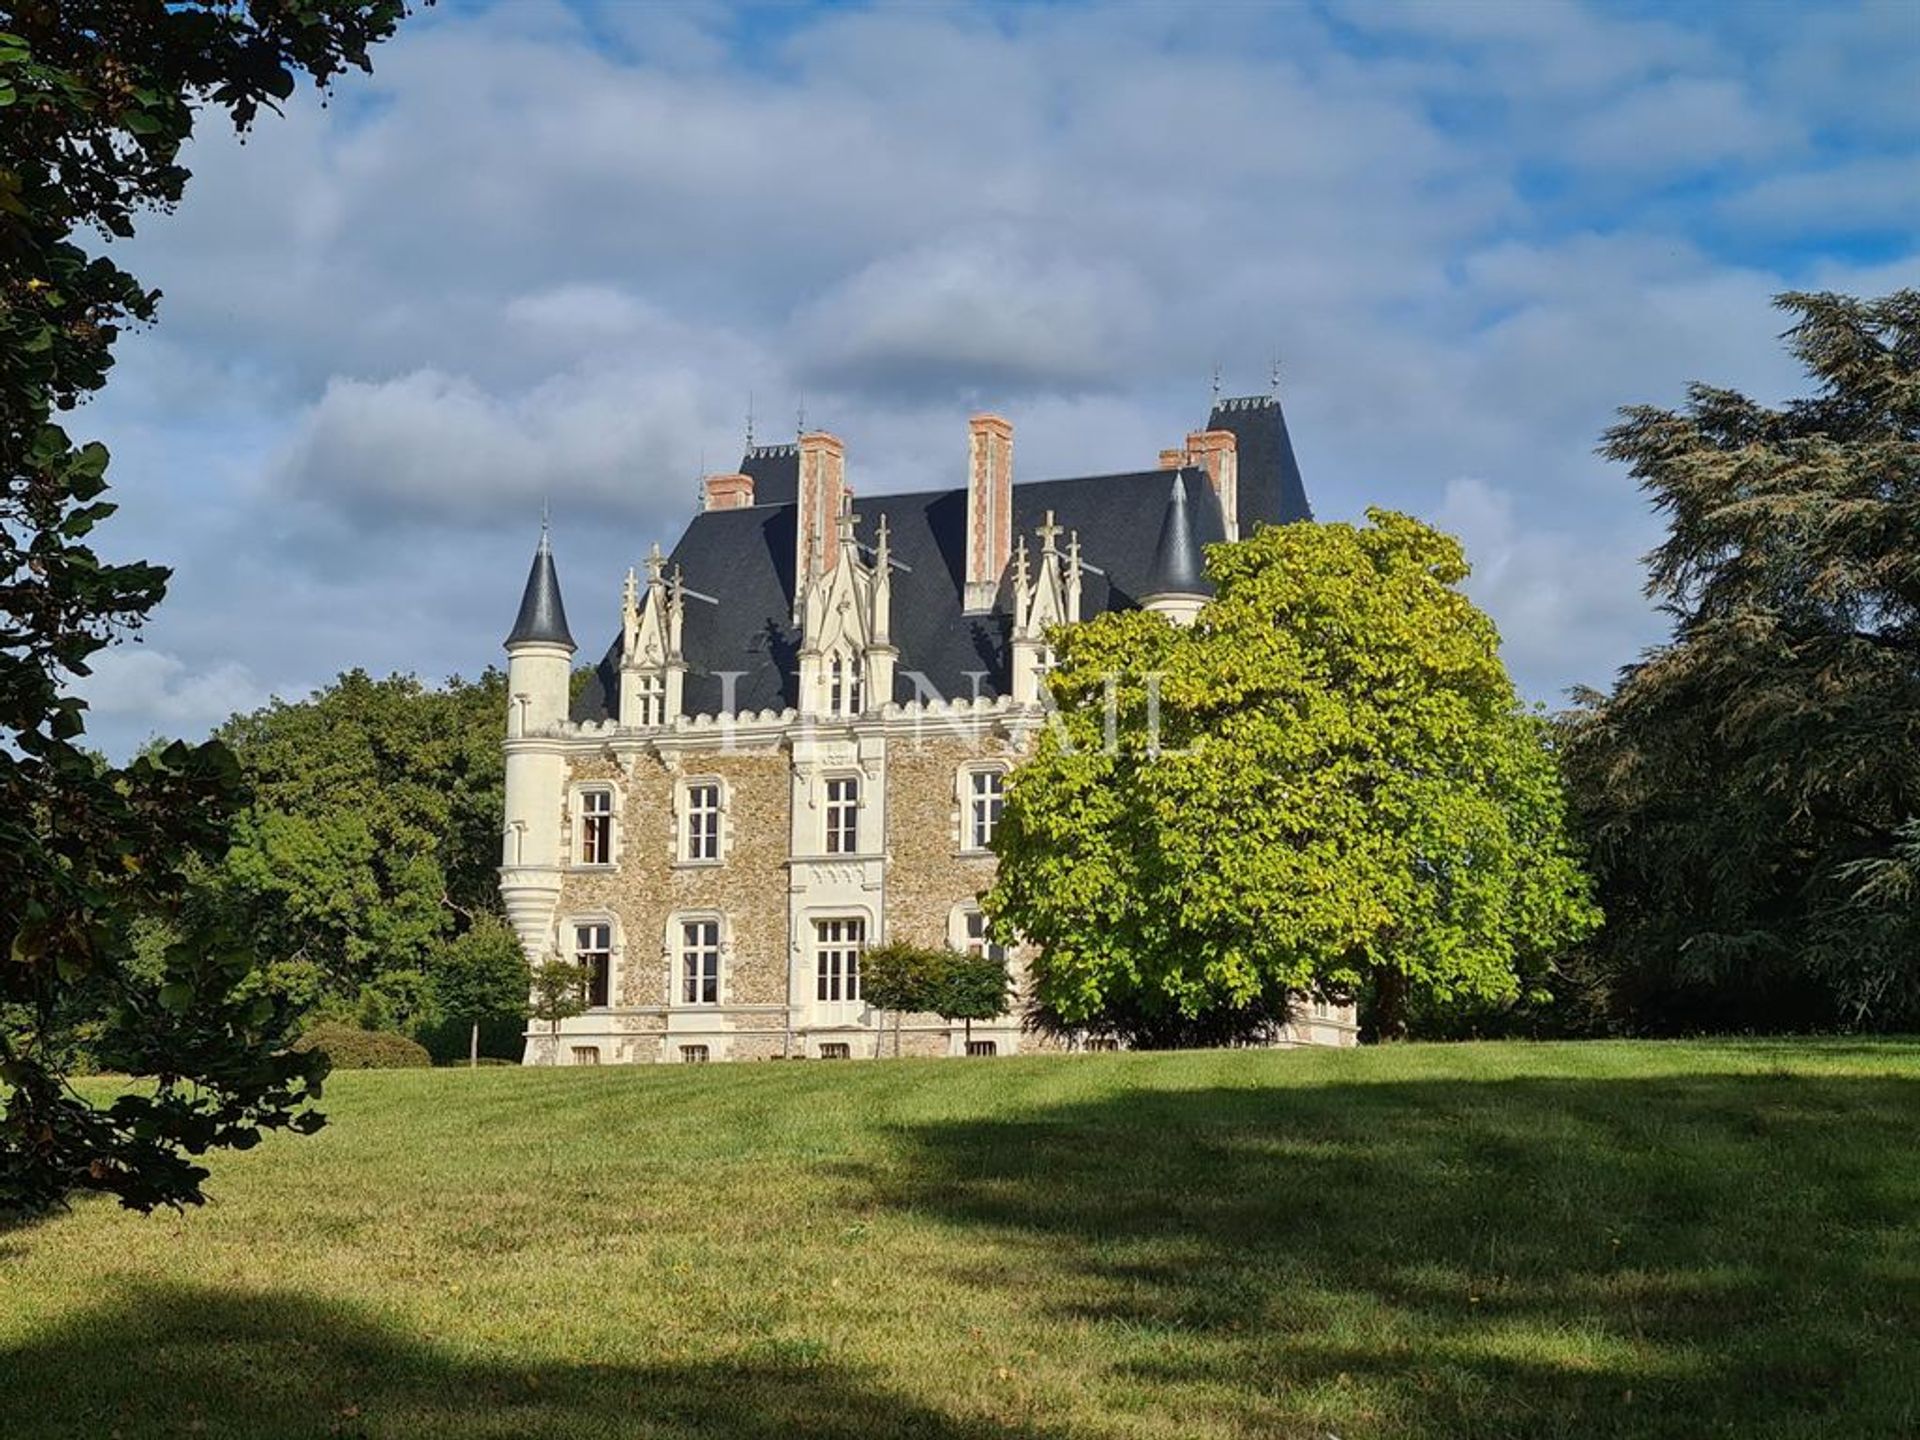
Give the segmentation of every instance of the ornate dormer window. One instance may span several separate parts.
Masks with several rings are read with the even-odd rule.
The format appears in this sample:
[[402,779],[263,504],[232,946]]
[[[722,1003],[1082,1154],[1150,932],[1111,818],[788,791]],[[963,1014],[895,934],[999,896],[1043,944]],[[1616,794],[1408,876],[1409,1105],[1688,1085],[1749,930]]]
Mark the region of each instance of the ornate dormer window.
[[846,657],[836,654],[828,662],[828,680],[827,713],[839,717],[855,717],[864,712],[864,677],[862,661],[857,657]]
[[634,723],[647,727],[664,725],[666,719],[666,690],[664,677],[659,675],[640,675],[637,680],[637,713]]

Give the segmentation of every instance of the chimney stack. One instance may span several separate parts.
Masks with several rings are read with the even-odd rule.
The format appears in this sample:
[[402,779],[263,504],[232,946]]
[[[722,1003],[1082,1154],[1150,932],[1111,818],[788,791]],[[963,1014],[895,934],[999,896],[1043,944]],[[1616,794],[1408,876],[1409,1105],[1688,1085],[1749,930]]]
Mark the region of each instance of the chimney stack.
[[799,442],[796,527],[795,602],[797,612],[802,592],[810,581],[834,567],[839,545],[838,519],[845,506],[846,493],[844,444],[833,435],[818,431],[801,434]]
[[1190,433],[1187,438],[1186,451],[1191,458],[1190,462],[1206,471],[1211,488],[1219,500],[1227,539],[1236,540],[1240,537],[1237,516],[1237,436],[1230,430],[1207,430]]
[[754,503],[754,482],[752,476],[742,473],[708,475],[703,484],[705,511],[749,507]]
[[964,608],[968,614],[991,610],[1012,552],[1012,424],[999,416],[984,414],[971,417],[970,430],[967,506],[966,572]]

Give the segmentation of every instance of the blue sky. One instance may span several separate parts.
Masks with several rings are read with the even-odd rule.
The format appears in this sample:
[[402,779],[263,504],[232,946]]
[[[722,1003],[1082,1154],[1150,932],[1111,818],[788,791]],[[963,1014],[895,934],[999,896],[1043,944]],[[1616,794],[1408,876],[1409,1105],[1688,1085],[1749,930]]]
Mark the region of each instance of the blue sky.
[[121,511],[102,548],[176,565],[174,592],[139,641],[106,655],[89,687],[96,738],[117,753],[156,733],[194,735],[273,694],[296,697],[350,665],[439,677],[496,663],[546,499],[575,632],[595,651],[616,623],[620,576],[656,540],[670,545],[693,507],[697,475],[735,462],[750,393],[762,440],[787,438],[797,409],[847,442],[852,485],[869,494],[959,482],[969,412],[989,406],[1013,419],[1020,476],[1140,468],[1204,418],[1216,364],[1230,393],[1264,390],[1275,353],[1303,470],[1322,518],[1357,518],[1370,504],[1406,509],[1460,533],[1522,689],[1552,704],[1574,683],[1600,684],[1661,631],[1639,594],[1639,560],[1658,532],[1629,479],[1592,453],[1618,405],[1678,402],[1695,378],[1781,400],[1799,389],[1768,297],[1787,287],[1875,293],[1920,282],[1920,4],[736,6],[441,2],[321,105],[306,95],[240,145],[211,125],[193,147],[187,202],[119,249],[165,295],[159,327],[126,339],[111,386],[74,427],[109,442]]

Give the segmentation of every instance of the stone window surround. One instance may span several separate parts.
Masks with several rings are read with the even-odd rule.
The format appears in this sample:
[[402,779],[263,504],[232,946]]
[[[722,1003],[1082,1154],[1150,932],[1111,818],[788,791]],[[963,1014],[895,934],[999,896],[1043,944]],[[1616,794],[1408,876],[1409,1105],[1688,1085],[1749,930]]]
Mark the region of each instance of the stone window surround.
[[[620,790],[611,780],[596,779],[573,782],[569,787],[567,808],[568,828],[565,850],[567,869],[604,872],[618,867],[622,852],[623,827],[621,823],[622,798]],[[606,861],[589,863],[578,858],[584,841],[584,797],[589,793],[603,793],[609,795],[609,857]]]
[[[696,774],[677,779],[673,792],[674,866],[679,867],[711,867],[723,865],[731,847],[732,835],[731,794],[725,778],[718,775]],[[694,858],[690,853],[691,790],[702,786],[713,786],[718,792],[717,854],[711,858]]]
[[[839,858],[855,858],[864,854],[868,789],[868,779],[863,770],[856,766],[823,769],[819,776],[821,802],[817,854]],[[831,849],[832,823],[835,805],[832,795],[836,782],[852,781],[854,788],[854,810],[853,843],[851,848],[840,850]]]
[[955,772],[954,791],[954,834],[956,841],[956,854],[967,857],[989,857],[994,853],[989,846],[974,845],[973,816],[973,776],[983,773],[996,773],[1004,777],[1010,773],[1011,765],[1004,761],[983,761],[971,760],[959,766]]
[[[729,1004],[733,964],[733,935],[727,914],[711,907],[672,911],[666,922],[662,951],[666,963],[667,1007],[674,1010],[710,1012]],[[684,924],[708,922],[718,925],[718,978],[717,999],[713,1002],[684,1000]]]
[[591,909],[567,914],[559,923],[559,939],[563,947],[560,951],[570,963],[576,963],[578,927],[599,925],[608,927],[607,995],[609,1003],[604,1007],[588,1007],[584,1013],[603,1014],[620,1008],[621,982],[624,977],[623,939],[619,918],[609,909]]
[[[802,921],[805,927],[805,977],[802,1004],[847,1007],[864,1007],[866,1003],[860,996],[846,997],[839,998],[820,999],[817,992],[820,982],[820,960],[824,949],[851,947],[857,955],[875,942],[876,929],[873,915],[867,907],[856,905],[809,908]],[[822,936],[821,927],[833,922],[852,922],[860,927],[859,938],[828,941]],[[858,975],[857,958],[852,966]]]

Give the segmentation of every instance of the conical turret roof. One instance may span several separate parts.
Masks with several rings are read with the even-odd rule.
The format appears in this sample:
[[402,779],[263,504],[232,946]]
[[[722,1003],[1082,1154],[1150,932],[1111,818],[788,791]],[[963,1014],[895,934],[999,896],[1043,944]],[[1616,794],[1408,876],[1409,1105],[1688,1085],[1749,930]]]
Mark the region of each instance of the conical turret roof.
[[1203,550],[1193,523],[1187,496],[1188,471],[1175,472],[1153,560],[1141,589],[1141,599],[1164,595],[1211,595],[1212,587],[1205,575]]
[[574,648],[562,600],[561,591],[547,533],[544,525],[514,625],[505,642],[507,647],[525,643],[549,643]]

